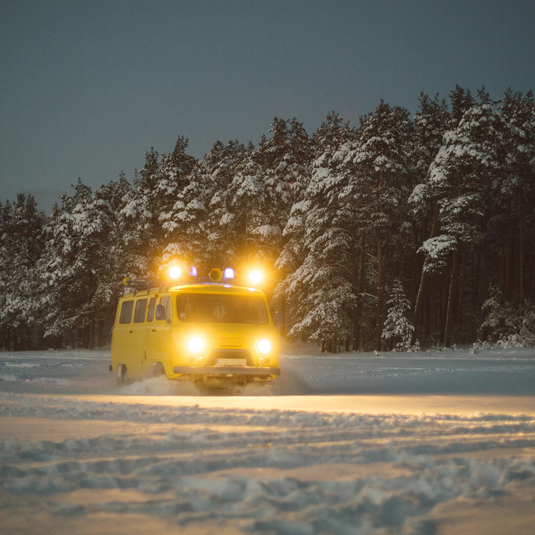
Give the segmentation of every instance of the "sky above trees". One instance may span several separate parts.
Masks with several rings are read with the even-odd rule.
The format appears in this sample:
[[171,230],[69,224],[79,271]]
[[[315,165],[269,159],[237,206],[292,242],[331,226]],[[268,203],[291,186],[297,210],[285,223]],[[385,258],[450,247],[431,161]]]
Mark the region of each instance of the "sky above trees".
[[18,192],[32,193],[47,213],[61,193],[69,193],[79,177],[93,188],[117,179],[122,170],[131,182],[152,146],[161,153],[171,152],[179,134],[189,138],[188,153],[201,159],[218,140],[258,143],[276,117],[297,118],[309,133],[317,129],[332,109],[356,126],[359,117],[373,111],[381,100],[416,112],[419,92],[445,97],[456,84],[476,91],[483,86],[497,100],[509,86],[524,93],[535,86],[535,3],[524,1],[375,2],[351,1],[240,1],[226,2],[138,1],[90,2],[2,0],[0,10],[0,202],[15,199]]

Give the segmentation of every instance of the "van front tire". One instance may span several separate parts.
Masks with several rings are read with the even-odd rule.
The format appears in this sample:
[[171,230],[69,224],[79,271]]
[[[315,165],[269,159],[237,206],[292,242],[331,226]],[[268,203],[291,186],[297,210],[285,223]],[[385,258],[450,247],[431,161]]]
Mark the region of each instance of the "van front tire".
[[165,370],[163,364],[159,362],[154,362],[152,365],[151,369],[151,373],[152,377],[159,377],[165,375]]
[[131,384],[131,380],[129,376],[128,371],[125,365],[119,364],[117,370],[117,386],[125,386]]

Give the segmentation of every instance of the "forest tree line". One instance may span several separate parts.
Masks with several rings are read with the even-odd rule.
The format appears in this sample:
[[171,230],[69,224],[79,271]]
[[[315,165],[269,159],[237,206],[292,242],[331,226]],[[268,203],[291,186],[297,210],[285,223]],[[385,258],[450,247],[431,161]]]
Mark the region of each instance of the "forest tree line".
[[151,149],[131,185],[124,175],[94,190],[78,180],[71,195],[62,195],[49,217],[39,211],[33,198],[26,194],[0,206],[0,348],[10,350],[108,345],[123,277],[157,278],[163,266],[178,258],[197,266],[202,275],[214,267],[241,266],[255,262],[268,267],[271,275],[265,289],[274,307],[284,310],[284,336],[321,343],[325,350],[409,349],[423,345],[446,345],[515,337],[531,344],[535,339],[535,102],[531,91],[525,95],[508,90],[498,102],[483,90],[473,93],[457,86],[445,100],[421,94],[417,111],[412,118],[406,109],[383,102],[354,127],[332,112],[311,136],[296,119],[276,119],[258,145],[218,141],[201,161],[187,154],[187,139],[180,136],[172,153],[163,155]]

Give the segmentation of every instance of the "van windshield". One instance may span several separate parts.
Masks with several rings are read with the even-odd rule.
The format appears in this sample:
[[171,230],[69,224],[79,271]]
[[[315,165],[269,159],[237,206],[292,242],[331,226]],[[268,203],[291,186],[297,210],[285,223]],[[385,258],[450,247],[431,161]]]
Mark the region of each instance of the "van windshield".
[[182,293],[177,296],[177,314],[180,321],[187,323],[230,323],[264,325],[268,324],[268,316],[265,302],[261,297],[253,296],[207,294],[194,294]]

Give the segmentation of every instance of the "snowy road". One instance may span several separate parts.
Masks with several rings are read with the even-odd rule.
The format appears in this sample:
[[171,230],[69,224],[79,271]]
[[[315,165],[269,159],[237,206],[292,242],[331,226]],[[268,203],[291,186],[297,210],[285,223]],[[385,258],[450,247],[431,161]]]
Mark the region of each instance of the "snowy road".
[[[371,353],[355,354],[322,355],[316,346],[305,344],[288,344],[280,360],[283,376],[269,387],[243,392],[249,394],[272,395],[411,394],[448,395],[452,394],[527,395],[535,395],[535,348],[521,348],[482,350],[473,356],[468,350],[429,351],[418,353],[385,353],[377,357]],[[196,389],[187,384],[148,381],[125,388],[116,388],[114,375],[108,372],[110,357],[109,351],[45,351],[36,352],[0,353],[0,391],[26,393],[99,394],[200,395]]]
[[14,533],[210,533],[341,534],[432,533],[533,533],[535,518],[535,349],[486,350],[472,356],[467,350],[397,355],[320,355],[313,346],[289,345],[281,359],[282,380],[267,389],[244,389],[239,396],[202,396],[188,384],[172,384],[158,377],[118,389],[107,369],[110,354],[104,351],[0,353],[0,533]]

